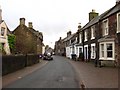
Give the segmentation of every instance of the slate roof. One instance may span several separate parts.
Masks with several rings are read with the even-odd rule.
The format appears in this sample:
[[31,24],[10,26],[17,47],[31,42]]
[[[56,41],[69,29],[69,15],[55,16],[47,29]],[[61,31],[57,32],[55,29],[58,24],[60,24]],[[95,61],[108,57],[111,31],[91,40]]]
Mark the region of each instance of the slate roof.
[[72,34],[69,36],[63,39],[65,40],[63,40],[64,42],[69,40],[77,33],[73,33],[75,34]]
[[97,23],[98,22],[100,21],[98,20],[102,20],[117,12],[120,11],[120,4],[118,5],[116,5],[105,12],[101,14],[101,15],[96,17],[86,24],[82,29],[82,30],[86,29],[91,26]]
[[105,17],[101,18],[104,19],[115,13],[119,12],[120,10],[120,3],[111,8],[107,14],[103,16]]
[[98,23],[100,19],[112,9],[110,9],[108,10],[99,16],[98,16],[94,18],[83,27],[82,30],[83,30],[97,23],[97,21]]

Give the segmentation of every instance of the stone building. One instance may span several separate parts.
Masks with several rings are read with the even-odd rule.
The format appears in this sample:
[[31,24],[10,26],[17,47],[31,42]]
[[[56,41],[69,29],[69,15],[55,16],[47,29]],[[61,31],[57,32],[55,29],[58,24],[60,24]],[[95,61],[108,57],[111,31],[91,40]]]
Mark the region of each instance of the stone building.
[[29,22],[28,25],[29,30],[37,37],[37,54],[42,54],[43,41],[43,36],[42,32],[36,31],[33,27],[32,22]]
[[31,22],[29,22],[29,26],[27,27],[25,24],[25,18],[20,18],[20,24],[13,32],[13,33],[16,37],[15,50],[16,48],[15,53],[19,53],[24,54],[30,53],[33,54],[31,53],[38,54],[42,54],[42,47],[43,43],[42,45],[43,37],[42,33],[34,30]]
[[62,47],[63,43],[62,42],[62,38],[60,37],[58,41],[55,42],[55,47],[54,51],[55,49],[55,54],[60,55],[62,55]]

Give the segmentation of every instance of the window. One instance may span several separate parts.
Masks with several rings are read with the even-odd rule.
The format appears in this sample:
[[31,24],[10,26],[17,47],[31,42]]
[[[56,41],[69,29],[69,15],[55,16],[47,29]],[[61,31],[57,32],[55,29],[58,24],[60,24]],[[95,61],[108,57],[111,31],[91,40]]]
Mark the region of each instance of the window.
[[114,42],[103,42],[105,43],[101,43],[100,46],[100,54],[99,52],[100,59],[107,60],[114,60],[115,56],[114,58],[115,54],[114,56],[115,52],[114,54]]
[[101,44],[101,57],[104,57],[104,44]]
[[88,35],[87,36],[87,31],[85,31],[85,41],[87,41]]
[[78,40],[76,36],[75,44],[76,42],[77,44],[77,40]]
[[3,27],[1,27],[1,36],[4,36],[5,32],[5,28]]
[[91,44],[91,59],[95,59],[95,44]]
[[117,16],[117,33],[119,33],[120,31],[120,13],[118,13]]
[[91,39],[94,39],[95,37],[95,26],[92,26],[91,29]]
[[82,43],[82,38],[80,33],[79,36],[79,43]]
[[78,47],[76,47],[76,54],[78,54]]
[[107,50],[107,57],[112,58],[112,53],[113,51],[112,44],[106,44]]
[[75,52],[74,49],[74,45],[72,48],[72,54],[76,53]]
[[82,53],[82,48],[79,48],[79,53]]
[[107,19],[103,21],[103,26],[102,30],[103,32],[103,36],[108,35],[108,19]]

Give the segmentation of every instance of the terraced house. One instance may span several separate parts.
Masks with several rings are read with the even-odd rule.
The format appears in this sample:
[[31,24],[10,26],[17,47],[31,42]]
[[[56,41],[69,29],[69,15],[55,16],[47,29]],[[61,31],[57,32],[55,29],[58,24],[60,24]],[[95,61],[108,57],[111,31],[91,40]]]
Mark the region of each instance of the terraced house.
[[[117,60],[118,52],[117,54],[118,47],[117,49],[118,45],[118,42],[116,38],[116,32],[119,32],[119,17],[120,7],[120,3],[118,2],[116,2],[116,5],[110,9],[99,16],[94,17],[93,15],[94,18],[87,23],[82,29],[84,38],[84,60],[87,61],[94,60],[96,62],[96,66],[99,62],[99,64],[106,62],[104,61],[110,61],[114,63],[115,65],[118,64],[118,58]],[[95,13],[96,12],[92,11],[93,12]]]
[[84,26],[82,28],[80,24],[78,27],[78,32],[77,30],[76,35],[72,34],[71,33],[70,38],[67,38],[63,40],[66,42],[66,57],[70,57],[72,53],[75,53],[78,58],[80,54],[83,54],[83,56],[82,60],[87,62],[91,61],[95,62],[95,66],[100,66],[106,64],[106,63],[110,65],[110,62],[113,65],[118,66],[120,58],[119,59],[120,54],[119,50],[120,34],[119,36],[120,30],[120,0],[117,0],[115,6],[114,6],[100,15],[95,10],[91,10],[93,11],[89,13],[89,22]]

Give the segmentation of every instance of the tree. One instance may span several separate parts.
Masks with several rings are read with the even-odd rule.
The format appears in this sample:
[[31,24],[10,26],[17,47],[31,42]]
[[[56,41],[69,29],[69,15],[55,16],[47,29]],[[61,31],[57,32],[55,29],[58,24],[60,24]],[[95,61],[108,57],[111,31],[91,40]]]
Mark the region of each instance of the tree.
[[9,34],[8,36],[8,40],[10,51],[13,51],[15,48],[15,44],[16,36],[12,34]]

